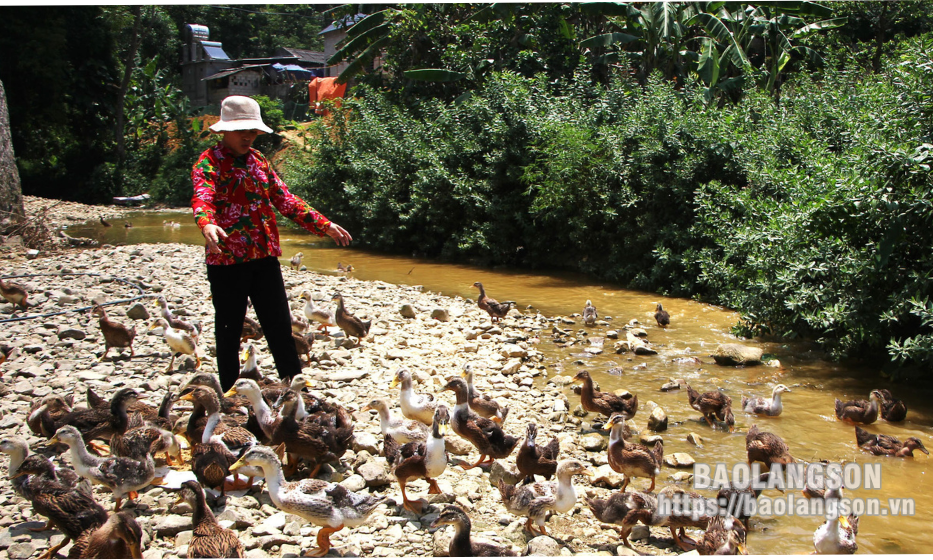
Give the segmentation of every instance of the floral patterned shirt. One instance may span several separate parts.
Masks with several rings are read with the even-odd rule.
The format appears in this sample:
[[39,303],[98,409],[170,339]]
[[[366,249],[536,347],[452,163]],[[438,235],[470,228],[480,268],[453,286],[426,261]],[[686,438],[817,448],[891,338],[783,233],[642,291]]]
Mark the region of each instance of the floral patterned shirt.
[[211,253],[206,250],[206,262],[210,265],[234,264],[282,254],[273,206],[284,216],[294,221],[303,228],[322,237],[332,223],[296,195],[291,194],[263,155],[252,147],[244,156],[237,156],[221,142],[202,153],[192,170],[194,193],[191,202],[197,224],[202,229],[209,224],[215,224],[224,229],[228,237],[219,241],[220,253]]

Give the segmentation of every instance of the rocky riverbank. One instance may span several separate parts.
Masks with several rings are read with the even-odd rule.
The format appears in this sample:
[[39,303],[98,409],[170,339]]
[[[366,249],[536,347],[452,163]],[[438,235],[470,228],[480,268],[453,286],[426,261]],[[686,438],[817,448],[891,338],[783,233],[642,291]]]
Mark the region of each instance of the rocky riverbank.
[[[514,311],[497,326],[470,300],[426,293],[417,286],[400,286],[286,269],[282,270],[295,312],[302,313],[297,294],[308,288],[319,305],[339,290],[351,312],[374,323],[368,338],[356,348],[336,330],[314,342],[317,361],[304,369],[315,381],[313,391],[348,408],[355,415],[356,444],[334,469],[323,469],[323,477],[346,484],[350,489],[388,495],[392,500],[378,508],[366,525],[334,534],[332,556],[445,556],[452,529],[431,532],[430,525],[447,502],[462,505],[472,519],[474,537],[543,555],[635,555],[621,545],[615,530],[598,522],[581,499],[572,513],[553,515],[547,524],[552,537],[531,537],[501,503],[494,481],[503,476],[513,483],[514,456],[485,470],[453,466],[457,459],[476,460],[476,450],[453,434],[447,438],[452,463],[438,480],[442,491],[418,516],[401,508],[401,494],[379,453],[382,441],[376,416],[358,411],[373,398],[388,398],[397,414],[398,391],[389,388],[393,373],[403,365],[414,374],[417,392],[432,393],[452,407],[452,394],[438,392],[449,376],[459,375],[465,363],[472,362],[478,388],[511,407],[504,429],[520,437],[531,420],[539,425],[539,442],[555,436],[561,441],[561,458],[576,457],[590,464],[595,475],[575,479],[579,493],[606,497],[621,480],[606,464],[605,438],[590,430],[585,419],[571,413],[580,401],[566,386],[570,379],[547,371],[535,346],[542,336],[549,336],[562,318]],[[74,396],[75,404],[83,404],[87,387],[107,397],[120,387],[139,388],[145,401],[157,405],[167,389],[177,389],[190,376],[193,360],[177,360],[174,372],[165,373],[171,354],[157,331],[146,332],[158,309],[153,297],[163,294],[176,312],[201,321],[205,328],[200,343],[204,371],[213,371],[213,318],[201,247],[158,244],[63,251],[53,257],[10,255],[3,276],[38,275],[17,279],[31,293],[29,315],[46,315],[32,320],[5,323],[0,330],[0,346],[13,349],[9,359],[0,366],[0,436],[22,435],[34,448],[42,443],[23,425],[32,401],[52,393]],[[236,529],[250,557],[293,557],[314,546],[316,528],[295,516],[279,513],[258,484],[246,496],[228,498],[215,512],[222,523]],[[144,558],[184,558],[192,526],[184,505],[173,508],[174,493],[151,486],[130,506],[144,530]],[[28,501],[14,495],[6,479],[0,483],[0,559],[34,557],[63,538],[57,531],[32,532],[26,529],[41,526]],[[98,303],[138,297],[142,298],[106,307],[110,318],[136,328],[135,357],[113,351],[103,363],[96,362],[105,347],[95,316],[74,310]],[[630,538],[640,550],[652,554],[679,554],[667,529],[639,529]],[[427,483],[418,480],[407,485],[411,498],[427,497]],[[258,344],[261,369],[274,373],[264,340]],[[7,303],[0,303],[0,319],[25,316]],[[94,494],[107,509],[113,505],[109,491],[97,487]],[[62,221],[89,211],[70,206],[61,209]],[[412,319],[400,313],[406,303],[415,312]],[[650,412],[635,417],[642,430]],[[100,214],[98,207],[90,207],[91,219]],[[639,488],[648,481],[638,479],[633,484]]]

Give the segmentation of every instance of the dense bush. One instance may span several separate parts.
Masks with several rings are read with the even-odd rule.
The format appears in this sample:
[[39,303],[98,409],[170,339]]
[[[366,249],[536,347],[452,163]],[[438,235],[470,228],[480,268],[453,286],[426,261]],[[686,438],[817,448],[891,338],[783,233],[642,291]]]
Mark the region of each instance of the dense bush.
[[932,72],[928,37],[908,43],[883,79],[829,70],[820,82],[804,77],[784,84],[782,103],[750,90],[738,106],[707,107],[700,92],[652,79],[644,89],[624,81],[604,90],[572,91],[566,97],[551,96],[545,83],[509,74],[495,75],[482,89],[461,103],[425,102],[413,109],[392,104],[381,92],[366,90],[337,115],[333,129],[321,131],[312,164],[293,167],[287,175],[293,187],[346,225],[368,246],[449,259],[469,259],[486,264],[574,268],[637,288],[708,299],[742,311],[743,331],[815,338],[838,357],[889,358],[933,371],[930,233],[933,229],[930,174]]

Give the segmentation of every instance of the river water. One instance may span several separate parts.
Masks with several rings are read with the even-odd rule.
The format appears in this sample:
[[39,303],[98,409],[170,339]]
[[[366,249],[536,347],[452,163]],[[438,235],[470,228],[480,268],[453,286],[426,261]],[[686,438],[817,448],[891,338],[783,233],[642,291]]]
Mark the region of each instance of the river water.
[[[762,366],[735,368],[717,366],[709,356],[719,343],[737,341],[730,331],[739,315],[727,309],[693,301],[622,289],[574,274],[530,272],[503,268],[487,269],[336,247],[332,242],[295,229],[282,229],[283,264],[298,251],[304,252],[303,264],[315,272],[334,273],[338,262],[354,265],[354,278],[413,285],[450,296],[477,297],[473,282],[481,281],[492,298],[517,301],[520,310],[530,306],[549,316],[579,314],[588,298],[611,325],[584,330],[579,317],[576,325],[566,325],[581,342],[564,348],[553,343],[549,332],[542,332],[538,348],[545,356],[548,375],[570,375],[587,368],[604,391],[624,388],[638,395],[642,406],[636,418],[642,426],[648,413],[643,404],[652,399],[666,411],[671,425],[664,434],[665,454],[684,451],[703,464],[724,463],[728,469],[746,460],[744,434],[752,424],[783,437],[795,459],[881,464],[881,489],[847,488],[846,497],[878,500],[882,509],[894,509],[896,499],[912,499],[915,515],[863,515],[858,530],[859,553],[924,553],[933,549],[933,535],[926,533],[933,508],[928,499],[933,495],[930,457],[917,451],[915,459],[875,457],[857,449],[853,427],[834,419],[833,399],[866,399],[873,388],[888,388],[909,407],[907,421],[892,425],[880,419],[867,430],[901,438],[916,436],[928,446],[933,445],[933,387],[890,383],[873,371],[827,361],[806,344],[744,341],[761,347],[780,362],[780,367]],[[107,228],[95,223],[68,228],[69,235],[99,239],[102,243],[119,244],[175,242],[201,245],[203,240],[189,212],[129,213],[127,217],[134,227],[124,228],[122,220],[112,220],[115,227]],[[813,551],[812,534],[822,521],[820,516],[755,515],[747,544],[751,553],[799,554]],[[719,388],[733,398],[737,428],[734,434],[712,429],[689,407],[685,390],[662,392],[658,389],[671,378],[683,378],[700,392]],[[658,356],[615,355],[611,340],[606,339],[603,354],[593,355],[582,352],[587,336],[604,337],[606,330],[621,330],[633,318],[649,331],[648,339]],[[792,392],[783,394],[784,414],[775,418],[758,418],[739,410],[742,395],[768,396],[776,383],[788,385]],[[671,313],[671,328],[658,329],[652,316],[658,301]],[[766,498],[787,502],[789,495],[767,489],[758,504]],[[703,437],[703,448],[686,442],[690,431]],[[665,467],[658,482],[661,487],[675,470]],[[696,356],[702,363],[683,364],[673,360]],[[639,489],[647,487],[648,480],[637,479],[632,484]],[[622,376],[608,375],[609,368],[623,368]],[[566,388],[572,408],[580,401]],[[165,221],[180,222],[181,227],[166,226]]]

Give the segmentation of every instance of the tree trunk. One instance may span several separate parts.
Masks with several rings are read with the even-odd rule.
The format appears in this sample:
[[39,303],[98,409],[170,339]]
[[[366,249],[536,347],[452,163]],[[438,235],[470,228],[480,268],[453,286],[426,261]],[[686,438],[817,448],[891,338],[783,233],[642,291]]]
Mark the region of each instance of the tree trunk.
[[876,45],[874,54],[872,60],[872,68],[874,73],[879,73],[881,69],[881,60],[885,39],[886,41],[885,32],[887,24],[886,18],[888,7],[887,3],[885,1],[882,5],[882,10],[879,18],[875,41]]
[[118,160],[122,164],[125,154],[125,146],[124,131],[125,123],[124,106],[126,94],[133,71],[135,67],[135,57],[138,49],[141,20],[141,6],[137,5],[132,7],[134,18],[132,33],[129,45],[124,62],[124,75],[121,82],[117,100],[115,119],[115,130],[114,130]]
[[0,232],[7,231],[11,225],[21,222],[25,216],[20,178],[16,164],[11,137],[9,115],[3,84],[0,80]]

